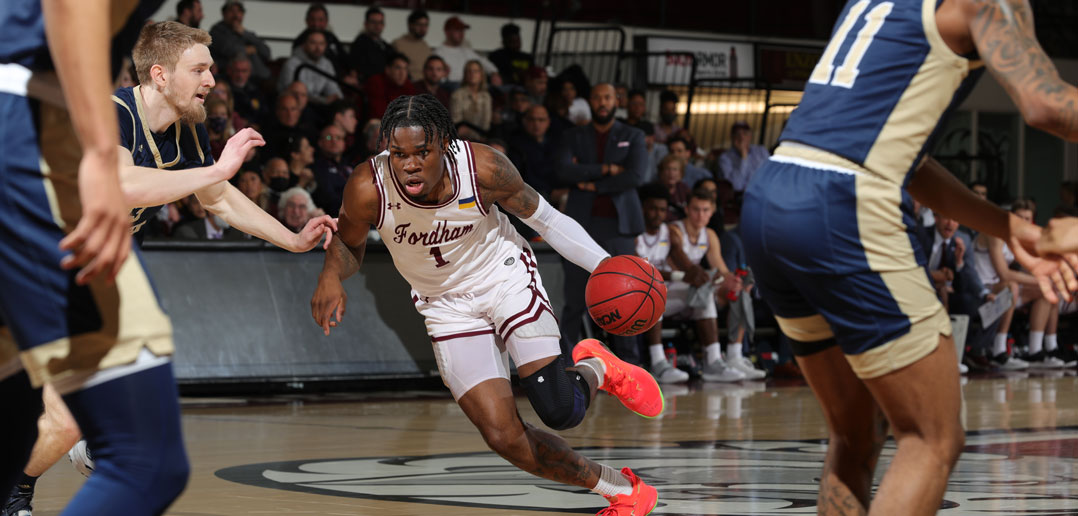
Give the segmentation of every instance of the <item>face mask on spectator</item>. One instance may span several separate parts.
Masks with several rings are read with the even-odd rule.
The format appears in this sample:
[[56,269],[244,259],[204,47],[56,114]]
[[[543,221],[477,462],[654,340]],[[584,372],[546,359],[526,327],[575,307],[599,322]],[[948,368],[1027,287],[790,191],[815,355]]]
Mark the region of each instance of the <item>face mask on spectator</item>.
[[275,177],[270,180],[269,185],[270,189],[277,192],[282,192],[286,190],[290,187],[290,178],[284,177]]
[[206,122],[207,128],[211,131],[220,133],[224,131],[226,127],[227,123],[227,118],[223,117],[208,117]]

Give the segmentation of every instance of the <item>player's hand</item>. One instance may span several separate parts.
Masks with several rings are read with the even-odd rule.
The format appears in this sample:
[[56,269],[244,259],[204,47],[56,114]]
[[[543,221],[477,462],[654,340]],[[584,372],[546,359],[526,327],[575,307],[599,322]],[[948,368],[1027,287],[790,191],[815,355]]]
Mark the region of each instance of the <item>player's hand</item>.
[[1052,303],[1058,303],[1060,295],[1069,302],[1072,298],[1071,293],[1078,290],[1078,280],[1075,276],[1075,269],[1078,265],[1078,259],[1072,254],[1065,256],[1047,254],[1037,256],[1039,242],[1042,240],[1042,229],[1020,219],[1012,214],[1010,218],[1010,237],[1008,244],[1015,255],[1017,261],[1036,278],[1046,300]]
[[699,287],[710,281],[710,276],[704,268],[698,265],[694,265],[686,271],[686,275],[684,281],[693,287]]
[[294,236],[295,240],[291,250],[294,252],[305,252],[313,249],[324,236],[326,238],[322,249],[328,249],[331,243],[333,234],[338,230],[338,220],[327,215],[323,215],[309,220],[301,231]]
[[61,268],[68,269],[82,268],[76,276],[76,283],[84,285],[103,273],[109,282],[113,281],[131,251],[131,215],[126,206],[118,178],[116,150],[112,149],[111,155],[108,151],[85,150],[79,165],[78,176],[79,196],[82,208],[82,215],[75,229],[60,241],[59,249],[73,252],[61,260]]
[[[328,336],[332,327],[336,327],[342,320],[345,311],[347,296],[339,279],[335,276],[320,276],[318,285],[311,300],[312,314],[317,324],[322,327],[324,334]],[[336,321],[331,320],[335,314]]]
[[265,140],[258,132],[251,128],[246,128],[239,131],[228,140],[219,158],[214,165],[218,181],[226,181],[230,179],[237,173],[244,162],[245,157],[253,148],[265,145]]
[[1078,252],[1078,218],[1072,217],[1050,219],[1036,246],[1036,253],[1042,256],[1048,254],[1061,255]]

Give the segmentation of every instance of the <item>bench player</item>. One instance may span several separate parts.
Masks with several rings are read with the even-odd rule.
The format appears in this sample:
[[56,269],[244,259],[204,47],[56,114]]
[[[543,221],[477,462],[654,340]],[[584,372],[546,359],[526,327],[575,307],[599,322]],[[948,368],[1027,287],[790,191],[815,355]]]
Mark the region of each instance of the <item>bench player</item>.
[[[1061,79],[1035,38],[1031,10],[1026,0],[849,0],[770,161],[757,172],[745,194],[741,223],[742,239],[763,297],[770,304],[784,333],[793,340],[798,363],[822,406],[831,434],[818,500],[819,512],[856,514],[894,512],[932,515],[938,510],[949,475],[963,446],[957,365],[948,317],[924,274],[925,254],[909,231],[914,221],[910,196],[947,217],[1006,240],[1024,265],[1038,276],[1047,298],[1056,299],[1051,283],[1062,291],[1075,290],[1073,274],[1057,260],[1044,260],[1030,256],[1041,230],[979,199],[926,154],[939,125],[968,92],[985,64],[1005,87],[1030,125],[1072,140],[1078,139],[1078,93]],[[872,475],[890,423],[898,449],[870,507]]]
[[559,330],[540,278],[532,250],[494,203],[519,217],[567,259],[590,271],[609,256],[576,222],[557,211],[524,182],[507,157],[487,146],[458,140],[448,112],[432,95],[402,96],[390,103],[380,127],[388,150],[358,166],[347,184],[340,216],[340,231],[329,251],[312,302],[312,315],[327,334],[343,315],[346,297],[341,281],[359,270],[369,229],[374,226],[389,249],[398,270],[411,285],[413,302],[425,319],[441,375],[463,411],[476,426],[491,449],[522,470],[558,482],[584,487],[606,497],[611,506],[600,513],[609,516],[644,515],[655,506],[658,493],[626,468],[620,472],[582,456],[556,436],[521,421],[510,385],[507,353],[512,356],[528,399],[545,424],[556,430],[572,428],[581,422],[597,388],[607,390],[636,413],[652,418],[661,414],[663,402],[657,383],[644,369],[622,362],[595,340],[585,339],[574,348],[572,363],[561,354]]

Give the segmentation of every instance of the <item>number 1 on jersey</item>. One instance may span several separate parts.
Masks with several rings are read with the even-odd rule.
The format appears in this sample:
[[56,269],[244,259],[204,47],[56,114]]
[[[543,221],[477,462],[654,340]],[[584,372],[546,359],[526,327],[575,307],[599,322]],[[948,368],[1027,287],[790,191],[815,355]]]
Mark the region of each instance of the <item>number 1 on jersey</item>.
[[440,268],[450,263],[442,258],[439,246],[431,247],[430,254],[435,258],[436,264],[436,268]]
[[865,16],[865,24],[858,33],[841,66],[835,71],[834,62],[838,53],[861,14],[871,4],[870,0],[862,0],[852,6],[822,55],[809,80],[810,83],[852,88],[859,72],[858,66],[867,52],[868,48],[895,5],[891,2],[885,2],[878,5]]

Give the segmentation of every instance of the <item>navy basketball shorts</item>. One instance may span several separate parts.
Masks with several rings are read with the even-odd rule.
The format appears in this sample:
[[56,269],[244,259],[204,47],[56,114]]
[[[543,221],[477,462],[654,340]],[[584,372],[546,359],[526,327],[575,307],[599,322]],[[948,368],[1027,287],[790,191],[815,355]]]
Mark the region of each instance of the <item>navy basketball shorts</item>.
[[18,95],[0,93],[0,178],[0,316],[5,324],[0,330],[0,380],[24,367],[35,386],[134,362],[143,348],[160,357],[172,354],[171,322],[161,309],[136,247],[111,286],[101,278],[84,287],[75,284],[75,272],[59,268],[63,255],[58,246],[61,239],[75,228],[81,215],[77,176],[81,150],[66,110]]
[[846,160],[814,149],[798,148],[792,152],[785,144],[754,176],[744,198],[740,229],[748,261],[764,299],[771,307],[784,334],[801,344],[835,340],[860,378],[874,378],[908,366],[936,350],[940,335],[951,335],[950,321],[927,276],[923,250],[909,229],[912,223],[910,198],[900,186],[880,178]]

